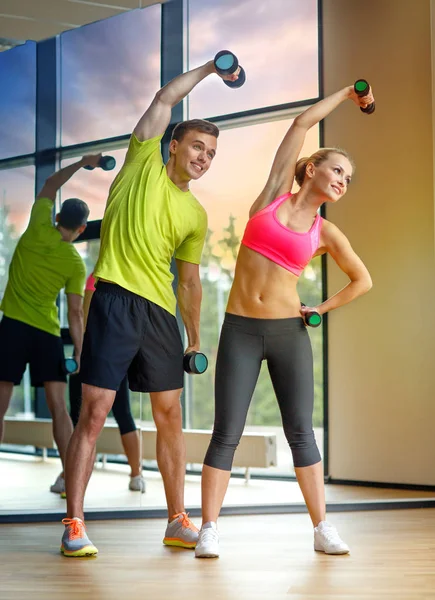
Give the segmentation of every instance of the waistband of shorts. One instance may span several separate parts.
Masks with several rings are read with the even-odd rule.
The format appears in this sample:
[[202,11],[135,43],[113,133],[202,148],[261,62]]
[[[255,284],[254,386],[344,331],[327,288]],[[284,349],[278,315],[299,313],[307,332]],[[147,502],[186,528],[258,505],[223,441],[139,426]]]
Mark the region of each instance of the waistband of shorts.
[[107,293],[119,296],[127,297],[138,300],[141,300],[145,302],[149,302],[147,299],[116,284],[103,281],[97,281],[95,288],[98,293]]
[[302,331],[307,331],[302,317],[295,317],[275,319],[262,319],[243,316],[225,312],[224,324],[249,334],[258,335],[276,335],[284,333]]

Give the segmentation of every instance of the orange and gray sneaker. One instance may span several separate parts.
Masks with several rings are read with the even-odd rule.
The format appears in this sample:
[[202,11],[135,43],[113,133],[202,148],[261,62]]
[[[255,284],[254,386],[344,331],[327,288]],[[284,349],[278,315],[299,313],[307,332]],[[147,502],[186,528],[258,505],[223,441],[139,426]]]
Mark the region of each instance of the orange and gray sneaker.
[[71,557],[95,556],[98,552],[97,548],[91,542],[86,534],[84,522],[80,519],[75,517],[71,519],[67,518],[63,519],[62,522],[65,526],[65,530],[62,539],[60,551],[64,556]]
[[165,545],[182,547],[183,548],[194,549],[198,539],[198,529],[192,522],[186,512],[182,512],[174,515],[169,523],[168,523],[163,541]]

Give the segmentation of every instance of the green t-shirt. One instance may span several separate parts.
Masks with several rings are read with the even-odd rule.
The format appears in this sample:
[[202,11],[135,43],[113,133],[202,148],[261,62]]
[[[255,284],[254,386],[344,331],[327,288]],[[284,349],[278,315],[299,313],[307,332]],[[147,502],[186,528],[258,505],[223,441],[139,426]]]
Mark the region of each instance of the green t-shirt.
[[94,273],[95,277],[108,280],[155,303],[175,315],[176,301],[172,287],[173,275],[170,270],[171,260],[175,253],[175,258],[199,265],[207,229],[207,216],[205,211],[190,191],[183,192],[169,179],[160,151],[161,136],[140,142],[133,133],[124,164],[111,186],[101,229],[101,242],[99,258]]
[[63,241],[61,235],[52,222],[53,201],[47,198],[38,198],[33,205],[28,226],[17,245],[10,265],[8,283],[0,307],[6,316],[23,322],[54,335],[60,336],[60,326],[56,301],[58,294],[63,287],[67,293],[83,295],[86,275],[85,264],[73,244]]

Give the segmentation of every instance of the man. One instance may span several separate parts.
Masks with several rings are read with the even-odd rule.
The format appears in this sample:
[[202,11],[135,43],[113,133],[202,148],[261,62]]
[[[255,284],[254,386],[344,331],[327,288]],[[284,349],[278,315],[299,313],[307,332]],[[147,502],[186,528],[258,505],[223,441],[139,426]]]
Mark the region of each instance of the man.
[[[165,167],[160,152],[160,141],[170,121],[171,111],[204,77],[216,72],[213,61],[177,77],[161,89],[133,131],[124,165],[111,187],[102,224],[100,256],[94,272],[98,281],[90,309],[82,356],[82,406],[78,424],[69,443],[66,465],[67,516],[61,549],[65,556],[95,555],[98,551],[87,536],[84,525],[83,504],[85,492],[92,470],[96,442],[121,382],[127,373],[131,390],[150,393],[153,415],[157,430],[157,460],[164,484],[169,520],[164,539],[164,544],[195,548],[198,532],[185,512],[184,499],[185,451],[180,403],[180,396],[183,385],[183,347],[175,316],[176,302],[172,289],[171,259],[175,253],[178,275],[177,300],[188,338],[186,352],[200,349],[199,324],[202,291],[199,274],[199,265],[207,227],[207,214],[189,190],[189,182],[200,178],[207,172],[215,155],[219,131],[212,123],[197,120],[180,123],[174,130],[169,148],[170,158]],[[236,81],[238,72],[221,78]]]
[[[64,366],[64,356],[56,300],[60,290],[64,288],[67,296],[69,327],[74,346],[74,356],[79,366],[83,333],[82,298],[86,273],[85,265],[72,243],[85,229],[89,212],[88,206],[81,200],[74,198],[65,201],[56,217],[57,226],[52,223],[53,205],[58,191],[81,167],[98,165],[101,155],[84,157],[79,161],[58,171],[47,179],[33,206],[28,226],[18,243],[10,265],[8,282],[0,308],[4,314],[0,324],[0,443],[3,436],[3,422],[13,391],[13,386],[20,384],[26,365],[30,364],[31,385],[44,385],[47,402],[53,421],[53,434],[63,466],[72,426],[65,404],[66,376]],[[50,489],[56,493],[64,493],[63,471]]]

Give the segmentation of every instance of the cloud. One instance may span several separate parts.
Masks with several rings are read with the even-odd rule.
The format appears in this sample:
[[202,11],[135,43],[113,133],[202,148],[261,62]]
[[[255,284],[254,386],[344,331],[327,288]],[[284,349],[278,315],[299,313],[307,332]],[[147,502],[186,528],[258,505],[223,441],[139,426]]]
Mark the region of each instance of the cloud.
[[62,144],[67,145],[130,133],[138,120],[150,103],[160,84],[160,5],[156,5],[143,9],[139,9],[62,34],[61,48],[62,94]]
[[190,0],[189,41],[189,67],[193,68],[209,60],[219,49],[229,49],[237,55],[246,72],[247,80],[244,87],[232,90],[210,77],[191,92],[189,96],[189,118],[208,117],[290,102],[318,96],[318,44],[317,3],[313,0],[306,0],[302,3],[297,0],[270,0],[267,5],[249,0],[234,3],[229,0],[223,0],[217,4],[209,1]]
[[33,153],[35,149],[35,124],[36,102],[36,44],[28,41],[25,45],[14,48],[0,54],[0,159],[21,154]]

